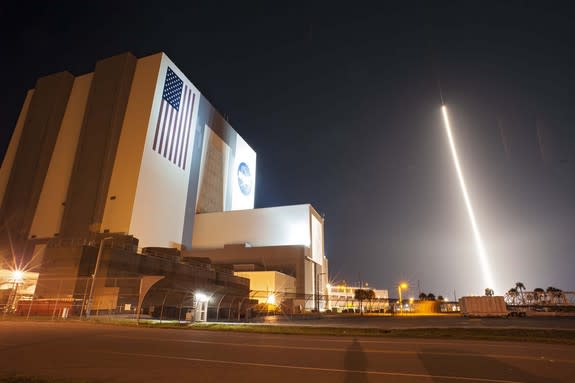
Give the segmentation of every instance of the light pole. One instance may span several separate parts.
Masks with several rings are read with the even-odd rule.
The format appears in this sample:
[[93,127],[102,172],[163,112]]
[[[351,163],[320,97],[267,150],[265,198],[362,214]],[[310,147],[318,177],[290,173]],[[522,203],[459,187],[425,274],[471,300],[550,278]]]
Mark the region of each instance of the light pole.
[[93,300],[94,289],[96,276],[99,266],[101,258],[103,251],[104,244],[105,242],[114,238],[110,236],[111,237],[106,237],[101,240],[99,246],[98,254],[97,255],[96,262],[93,274],[92,274],[90,291],[86,313],[87,319],[91,315],[91,311]]
[[320,277],[323,275],[327,275],[327,273],[324,272],[316,274],[316,310],[319,314],[320,308],[320,286],[319,288],[320,282]]
[[406,289],[408,288],[408,284],[404,282],[403,282],[398,285],[399,301],[400,313],[404,312],[403,311],[402,304],[402,289]]
[[4,312],[13,312],[16,308],[17,302],[17,298],[18,286],[23,283],[24,272],[17,269],[12,271],[11,279],[13,283],[13,286],[11,294],[11,299],[9,299],[5,308]]
[[326,284],[327,292],[327,309],[331,310],[332,307],[331,306],[330,298],[331,292],[331,284],[329,282]]

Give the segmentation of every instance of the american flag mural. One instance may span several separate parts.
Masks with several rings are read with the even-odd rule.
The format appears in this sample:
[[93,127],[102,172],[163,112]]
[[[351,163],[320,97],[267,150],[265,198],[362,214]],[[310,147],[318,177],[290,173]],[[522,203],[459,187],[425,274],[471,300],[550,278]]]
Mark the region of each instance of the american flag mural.
[[189,87],[176,75],[172,69],[168,67],[164,82],[162,100],[158,117],[152,149],[180,168],[185,170],[190,134],[192,127],[192,118],[195,99],[195,95]]

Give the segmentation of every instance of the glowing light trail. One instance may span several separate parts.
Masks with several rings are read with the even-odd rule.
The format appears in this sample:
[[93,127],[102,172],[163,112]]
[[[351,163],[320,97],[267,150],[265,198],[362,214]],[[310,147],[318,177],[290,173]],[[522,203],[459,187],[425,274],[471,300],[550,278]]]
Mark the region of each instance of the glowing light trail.
[[450,125],[446,106],[442,105],[442,110],[445,126],[449,142],[454,163],[458,177],[461,189],[471,224],[477,248],[478,255],[484,279],[485,287],[495,288],[492,277],[486,253],[483,244],[478,226],[476,221],[474,212],[467,190],[462,170],[459,161],[457,152]]

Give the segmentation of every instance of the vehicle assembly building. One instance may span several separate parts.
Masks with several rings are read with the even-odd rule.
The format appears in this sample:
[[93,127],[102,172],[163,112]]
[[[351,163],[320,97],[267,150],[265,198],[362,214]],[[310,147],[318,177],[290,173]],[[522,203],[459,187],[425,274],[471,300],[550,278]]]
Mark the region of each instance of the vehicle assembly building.
[[[35,87],[28,92],[0,170],[0,222],[2,229],[0,244],[4,252],[11,252],[25,259],[43,259],[38,282],[38,293],[55,289],[48,282],[71,278],[91,278],[98,296],[98,284],[92,278],[111,276],[163,275],[165,285],[174,274],[188,289],[194,289],[193,271],[173,271],[179,268],[204,270],[202,287],[204,291],[225,295],[224,290],[233,285],[234,296],[248,295],[244,276],[261,281],[264,272],[281,273],[293,288],[295,303],[309,309],[317,306],[314,296],[325,291],[328,272],[323,243],[323,218],[309,205],[254,209],[256,178],[256,153],[163,52],[138,59],[129,52],[98,61],[93,72],[76,77],[66,71],[39,78]],[[72,298],[87,292],[89,285],[70,284],[66,294]],[[137,257],[157,257],[169,267]],[[98,269],[100,255],[106,267]],[[110,287],[104,279],[99,290]],[[226,275],[223,285],[217,275]],[[104,243],[111,236],[115,240]]]

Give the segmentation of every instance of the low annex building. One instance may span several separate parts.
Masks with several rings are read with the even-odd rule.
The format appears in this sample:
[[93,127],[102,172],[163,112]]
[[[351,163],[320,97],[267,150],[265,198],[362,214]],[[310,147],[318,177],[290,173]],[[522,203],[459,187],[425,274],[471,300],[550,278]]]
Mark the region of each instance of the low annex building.
[[[323,227],[323,219],[311,205],[294,205],[278,207],[213,213],[197,215],[196,219],[192,250],[184,252],[184,257],[208,258],[215,264],[233,265],[236,275],[251,276],[261,281],[264,275],[268,276],[267,284],[269,288],[264,291],[252,289],[256,297],[261,300],[271,293],[283,296],[291,302],[289,309],[300,307],[310,310],[315,309],[320,304],[319,310],[325,309],[325,302],[316,302],[318,294],[323,297],[327,292],[326,288],[328,281],[328,261],[324,254]],[[280,281],[276,274],[266,273],[269,271],[277,271],[294,278],[295,290],[291,295],[286,290],[284,284],[288,283],[285,277]],[[220,230],[211,230],[216,226]]]

